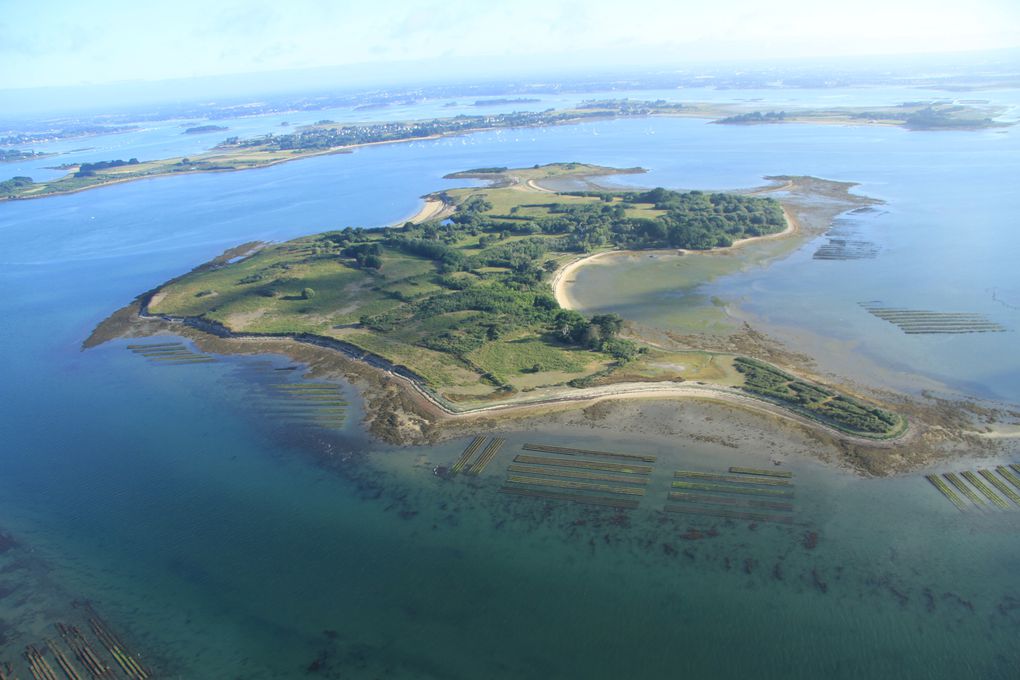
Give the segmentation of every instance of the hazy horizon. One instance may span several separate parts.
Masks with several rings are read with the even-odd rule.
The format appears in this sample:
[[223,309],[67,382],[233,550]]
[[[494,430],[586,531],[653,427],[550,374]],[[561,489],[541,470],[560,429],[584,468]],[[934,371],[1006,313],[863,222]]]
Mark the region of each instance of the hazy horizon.
[[[690,78],[700,75],[757,75],[775,72],[780,77],[829,75],[867,80],[869,76],[885,82],[891,77],[932,78],[958,77],[979,71],[986,76],[994,66],[998,75],[1020,77],[1020,47],[961,52],[814,58],[793,57],[764,60],[738,59],[676,63],[617,64],[613,66],[552,63],[538,58],[507,62],[442,58],[405,62],[356,64],[164,79],[160,80],[128,80],[107,83],[0,89],[0,107],[7,118],[38,115],[100,113],[117,109],[206,102],[250,101],[258,97],[359,93],[377,88],[406,89],[426,87],[516,83],[522,85],[560,84],[597,79],[607,82],[617,79],[622,82],[643,78]],[[459,63],[471,68],[457,69]],[[452,67],[440,71],[439,65]]]
[[319,70],[342,85],[405,82],[571,73],[579,69],[619,71],[639,67],[682,68],[718,62],[746,65],[761,63],[885,55],[892,62],[904,55],[949,54],[1020,48],[1020,6],[1005,0],[979,0],[966,4],[912,0],[893,4],[869,0],[839,11],[802,0],[768,8],[749,0],[731,0],[686,8],[658,0],[635,0],[623,8],[617,3],[520,1],[509,7],[478,7],[461,0],[446,2],[398,2],[380,6],[296,0],[284,7],[263,0],[243,3],[182,0],[171,5],[139,5],[121,0],[85,4],[56,0],[45,5],[10,5],[0,19],[0,52],[6,67],[0,75],[0,88],[5,100],[29,95],[40,88],[144,87],[158,83],[223,77],[243,79],[262,75],[269,83]]

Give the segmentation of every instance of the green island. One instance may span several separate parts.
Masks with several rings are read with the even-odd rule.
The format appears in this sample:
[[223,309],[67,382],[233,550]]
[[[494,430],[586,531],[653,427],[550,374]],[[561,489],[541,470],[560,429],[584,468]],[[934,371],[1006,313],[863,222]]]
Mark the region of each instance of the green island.
[[481,107],[496,105],[502,105],[520,103],[536,103],[541,101],[541,99],[525,97],[514,97],[512,98],[497,98],[477,100],[473,102],[472,106]]
[[223,132],[228,130],[228,127],[212,124],[190,127],[184,130],[183,134],[206,134],[216,132]]
[[[426,197],[426,207],[414,221],[378,229],[345,228],[236,252],[182,276],[139,298],[133,316],[186,325],[220,337],[285,338],[326,347],[401,378],[412,391],[449,415],[622,394],[674,392],[782,406],[788,412],[853,436],[879,439],[896,437],[905,430],[906,420],[871,403],[791,375],[771,365],[730,352],[663,349],[628,331],[624,320],[612,313],[589,316],[561,307],[554,289],[563,272],[589,255],[617,250],[707,250],[728,247],[741,240],[785,234],[791,228],[782,205],[770,196],[657,189],[646,191],[591,190],[587,177],[643,170],[619,170],[577,163],[561,163],[524,169],[482,168],[449,176],[489,180],[489,186],[446,190]],[[567,181],[588,191],[554,191],[541,184]],[[108,328],[97,333],[107,339],[125,333]]]
[[[799,123],[861,125],[895,125],[917,130],[960,129],[972,130],[1007,126],[992,119],[1003,109],[924,102],[909,102],[890,107],[869,108],[840,107],[829,109],[807,109],[778,112],[748,112],[735,104],[717,103],[685,103],[621,99],[585,101],[570,109],[504,113],[489,115],[465,115],[427,120],[344,125],[325,119],[283,135],[269,134],[252,138],[230,137],[209,151],[190,157],[179,157],[131,163],[117,159],[88,164],[100,170],[83,176],[77,166],[68,166],[69,174],[50,181],[34,182],[30,177],[19,177],[14,184],[0,183],[0,200],[27,199],[75,192],[117,183],[186,173],[219,172],[258,168],[316,155],[345,153],[362,146],[436,138],[488,130],[573,124],[594,120],[659,116],[705,118],[721,124]],[[212,125],[191,129],[185,133],[211,132]]]
[[0,148],[0,162],[12,162],[44,158],[56,155],[52,153],[37,152],[30,150],[6,149]]

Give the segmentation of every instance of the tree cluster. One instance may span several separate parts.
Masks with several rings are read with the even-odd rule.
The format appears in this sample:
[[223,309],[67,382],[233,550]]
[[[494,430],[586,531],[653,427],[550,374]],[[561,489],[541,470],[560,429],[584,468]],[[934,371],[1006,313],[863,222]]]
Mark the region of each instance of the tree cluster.
[[716,122],[722,124],[751,124],[781,122],[785,119],[787,115],[785,111],[771,111],[763,113],[761,110],[742,114],[738,114],[720,119]]
[[127,161],[119,160],[102,161],[91,163],[83,163],[79,166],[79,170],[75,173],[75,177],[90,177],[95,176],[97,172],[108,169],[128,165],[135,165],[139,164],[138,158],[132,158]]
[[952,114],[963,112],[963,107],[955,107],[937,108],[933,106],[928,106],[906,117],[904,122],[905,126],[911,129],[921,130],[928,129],[943,129],[985,127],[995,125],[991,118],[982,119],[958,117]]
[[14,196],[22,190],[32,185],[33,181],[31,177],[23,176],[16,176],[8,180],[0,181],[0,195],[7,195]]
[[[680,192],[658,188],[642,193],[627,192],[621,195],[621,202],[588,203],[579,205],[565,204],[552,207],[553,216],[536,221],[543,232],[566,234],[571,249],[583,252],[608,244],[634,249],[649,248],[679,248],[699,250],[728,246],[736,239],[782,231],[786,223],[781,207],[774,199],[742,196],[728,193]],[[639,204],[652,204],[656,210],[666,211],[663,215],[654,218],[626,217],[626,210]],[[598,192],[583,194],[604,197]]]
[[383,262],[381,257],[382,253],[382,249],[379,243],[361,243],[356,245],[348,246],[341,251],[341,255],[354,259],[360,267],[372,269],[381,269]]

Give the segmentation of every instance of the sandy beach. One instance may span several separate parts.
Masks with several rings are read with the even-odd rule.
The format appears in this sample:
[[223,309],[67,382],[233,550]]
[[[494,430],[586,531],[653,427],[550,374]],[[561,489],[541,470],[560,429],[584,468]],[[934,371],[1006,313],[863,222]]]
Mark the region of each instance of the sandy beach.
[[611,250],[577,258],[565,264],[555,272],[550,282],[555,298],[560,306],[566,309],[577,309],[579,305],[570,294],[570,287],[575,281],[574,277],[580,269],[611,257],[640,255],[675,256],[682,256],[690,252],[723,253],[738,249],[752,243],[789,237],[802,231],[801,224],[788,207],[784,205],[783,210],[787,225],[782,231],[772,234],[735,240],[729,247],[715,248],[710,251],[690,251],[683,249],[645,250],[640,251],[622,250]]
[[448,204],[441,200],[430,195],[424,198],[424,205],[414,214],[407,219],[396,224],[397,227],[408,221],[417,224],[431,220],[443,220],[454,212],[455,206]]
[[529,179],[525,184],[531,190],[542,193],[555,193],[554,191],[541,186],[537,181],[533,179]]

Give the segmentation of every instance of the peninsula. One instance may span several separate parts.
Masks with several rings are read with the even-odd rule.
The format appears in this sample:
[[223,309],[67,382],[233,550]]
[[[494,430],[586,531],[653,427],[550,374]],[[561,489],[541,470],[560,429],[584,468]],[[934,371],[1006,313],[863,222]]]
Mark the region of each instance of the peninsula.
[[[593,190],[585,177],[643,170],[620,170],[577,163],[562,163],[523,169],[483,168],[450,176],[489,180],[489,186],[448,190],[427,196],[421,217],[398,226],[370,230],[349,228],[256,247],[248,245],[151,291],[99,326],[86,347],[113,338],[187,329],[237,342],[280,338],[333,351],[340,362],[358,361],[399,380],[406,391],[447,417],[610,396],[682,394],[758,404],[850,438],[871,440],[897,437],[907,429],[905,420],[884,407],[792,374],[760,359],[725,351],[663,349],[628,331],[624,320],[613,314],[588,316],[562,306],[553,290],[564,270],[589,254],[619,250],[711,250],[794,232],[783,206],[768,195],[665,190],[627,191]],[[580,191],[554,191],[541,183],[574,183]],[[785,177],[775,188],[788,189],[797,180]]]

